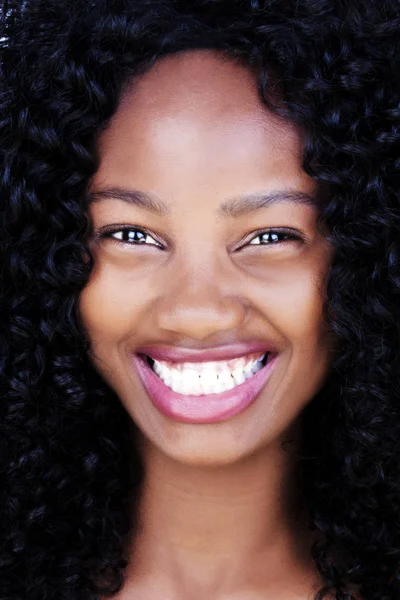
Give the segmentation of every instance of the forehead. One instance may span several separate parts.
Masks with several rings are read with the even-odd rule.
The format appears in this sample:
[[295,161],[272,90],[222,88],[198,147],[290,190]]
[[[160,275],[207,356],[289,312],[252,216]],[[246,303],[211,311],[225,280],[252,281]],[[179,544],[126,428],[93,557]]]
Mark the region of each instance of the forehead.
[[301,134],[294,124],[282,120],[268,110],[259,97],[256,75],[247,67],[232,60],[215,51],[196,50],[162,57],[148,72],[135,78],[132,83],[125,91],[109,127],[99,140],[102,152],[113,149],[113,143],[138,146],[143,143],[149,149],[161,140],[178,150],[180,142],[183,148],[187,140],[194,149],[207,141],[217,145],[216,151],[240,141],[246,148],[259,141],[262,145],[268,137],[268,146],[272,152],[283,152],[288,146],[291,152],[301,153]]
[[98,139],[100,166],[92,182],[95,187],[106,185],[140,189],[171,200],[186,203],[189,194],[192,202],[203,202],[205,198],[228,198],[244,194],[258,193],[262,190],[291,188],[311,192],[317,187],[302,169],[302,134],[295,125],[276,116],[261,102],[257,87],[257,77],[250,69],[213,51],[190,51],[162,58],[147,72],[137,77],[125,91],[109,126]]

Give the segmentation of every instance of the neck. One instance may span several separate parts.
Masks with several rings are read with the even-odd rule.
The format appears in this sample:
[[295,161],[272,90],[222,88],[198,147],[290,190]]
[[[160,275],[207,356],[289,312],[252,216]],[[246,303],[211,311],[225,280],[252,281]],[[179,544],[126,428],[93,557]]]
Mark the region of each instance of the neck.
[[233,464],[210,468],[188,465],[171,460],[144,441],[143,452],[145,471],[138,511],[139,529],[131,555],[128,577],[136,581],[159,581],[162,590],[170,589],[174,597],[188,597],[194,588],[204,590],[205,596],[216,598],[246,587],[246,581],[258,582],[263,592],[279,588],[279,580],[286,582],[291,578],[295,581],[294,591],[298,594],[299,581],[309,580],[310,571],[314,571],[309,554],[311,539],[297,487],[297,461],[292,450],[284,451],[278,444]]

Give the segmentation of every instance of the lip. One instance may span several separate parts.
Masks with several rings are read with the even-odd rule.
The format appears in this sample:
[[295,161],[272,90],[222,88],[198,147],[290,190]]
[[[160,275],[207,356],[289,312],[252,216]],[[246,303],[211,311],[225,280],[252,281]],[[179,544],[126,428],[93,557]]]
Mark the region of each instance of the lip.
[[144,387],[153,405],[164,415],[176,421],[190,423],[215,423],[224,421],[246,410],[257,398],[268,382],[277,360],[278,355],[274,354],[263,368],[243,383],[230,390],[217,394],[209,394],[201,396],[186,395],[175,392],[166,385],[155,373],[148,364],[145,358],[139,354],[134,354],[133,359]]
[[205,362],[238,358],[257,352],[263,353],[267,352],[276,353],[277,349],[270,344],[265,342],[251,341],[253,342],[244,342],[220,346],[218,347],[201,349],[197,348],[188,348],[173,346],[157,347],[159,346],[144,346],[136,349],[136,354],[144,354],[154,359],[173,362]]

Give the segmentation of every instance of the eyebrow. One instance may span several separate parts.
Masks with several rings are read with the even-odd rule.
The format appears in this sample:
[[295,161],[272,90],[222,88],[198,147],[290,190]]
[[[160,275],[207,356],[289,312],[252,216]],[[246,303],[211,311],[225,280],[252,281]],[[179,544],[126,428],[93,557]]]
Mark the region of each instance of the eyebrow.
[[[292,190],[278,190],[265,193],[244,195],[222,202],[217,211],[217,216],[224,218],[235,218],[252,213],[278,203],[287,202],[310,205],[316,207],[317,203],[316,197],[302,191]],[[150,212],[159,216],[167,216],[171,214],[170,206],[162,200],[153,194],[143,192],[119,187],[111,187],[87,193],[86,198],[88,205],[107,199],[114,199],[122,201],[126,203],[140,207]]]

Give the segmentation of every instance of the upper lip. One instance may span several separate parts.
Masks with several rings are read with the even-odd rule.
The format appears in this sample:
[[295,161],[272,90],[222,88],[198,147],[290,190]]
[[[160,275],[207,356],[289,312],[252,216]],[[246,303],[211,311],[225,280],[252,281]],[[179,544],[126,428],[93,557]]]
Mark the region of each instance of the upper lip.
[[136,350],[136,354],[144,354],[158,360],[176,362],[203,362],[221,360],[227,360],[237,358],[258,352],[262,353],[269,352],[276,352],[276,350],[269,342],[252,341],[254,342],[242,342],[210,348],[189,348],[174,346],[142,346]]

